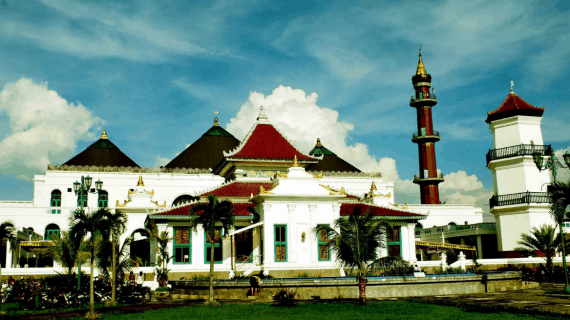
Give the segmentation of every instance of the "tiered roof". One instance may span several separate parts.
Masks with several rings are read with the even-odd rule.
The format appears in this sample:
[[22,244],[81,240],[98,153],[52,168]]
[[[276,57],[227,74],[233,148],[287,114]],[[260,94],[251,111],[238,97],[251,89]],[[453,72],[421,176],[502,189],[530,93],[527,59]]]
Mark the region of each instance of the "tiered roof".
[[[189,213],[191,208],[201,203],[205,204],[208,202],[194,202],[187,204],[152,214],[148,216],[151,219],[189,219],[190,215]],[[246,202],[241,203],[239,202],[233,202],[234,210],[234,216],[239,217],[245,218],[249,217],[253,217],[250,212],[248,208],[253,208],[256,206],[254,204]],[[197,213],[199,214],[202,212],[198,211]]]
[[427,218],[427,216],[422,214],[413,213],[408,211],[393,208],[389,208],[377,205],[362,204],[346,203],[341,204],[340,215],[343,216],[349,216],[357,206],[361,208],[362,214],[365,214],[369,210],[373,216],[379,217],[383,219],[394,220],[419,220]]
[[210,169],[215,168],[218,163],[224,158],[223,151],[228,151],[236,148],[240,142],[231,134],[220,126],[219,126],[217,117],[216,116],[213,126],[207,131],[203,135],[164,167],[169,168],[189,168]]
[[250,198],[253,193],[253,197],[260,193],[260,187],[262,187],[266,190],[273,188],[273,183],[241,182],[237,182],[233,181],[221,186],[214,189],[201,192],[199,196],[204,197],[211,195],[215,195],[218,197],[232,198],[241,197]]
[[101,138],[91,145],[85,150],[63,164],[63,166],[82,166],[111,167],[139,167],[139,165],[137,164],[126,155],[115,145],[107,138],[106,131],[103,131]]
[[515,116],[520,115],[529,116],[542,117],[543,113],[545,109],[533,106],[528,103],[511,91],[510,93],[498,109],[488,112],[488,116],[485,122],[489,123],[493,121]]
[[287,162],[293,162],[295,155],[299,162],[315,162],[320,159],[302,153],[293,146],[268,120],[262,106],[261,111],[257,121],[246,137],[236,149],[228,153],[223,152],[227,160],[269,160]]
[[322,155],[323,159],[316,164],[311,165],[306,169],[309,171],[339,172],[362,172],[360,170],[338,156],[327,148],[323,146],[319,137],[315,146],[309,153],[309,155],[314,156],[318,156]]

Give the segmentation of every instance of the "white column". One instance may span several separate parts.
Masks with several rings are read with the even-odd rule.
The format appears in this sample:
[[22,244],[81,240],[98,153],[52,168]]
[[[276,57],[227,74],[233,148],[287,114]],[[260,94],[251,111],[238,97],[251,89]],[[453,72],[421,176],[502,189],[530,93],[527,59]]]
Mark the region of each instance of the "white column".
[[409,235],[407,225],[402,225],[404,226],[400,226],[400,232],[401,250],[402,258],[407,261],[409,261],[410,253],[409,248],[410,250]]
[[12,267],[12,251],[10,248],[10,243],[8,240],[6,243],[6,259],[5,268],[7,269],[11,269]]
[[478,259],[483,259],[482,241],[482,237],[481,235],[477,235],[477,251]]
[[261,228],[259,227],[255,227],[257,228],[253,228],[252,232],[253,242],[253,264],[256,265],[261,265],[262,261],[258,258],[261,253],[260,249],[261,241]]
[[[308,232],[306,236],[306,241],[311,244],[308,251],[310,259],[308,260],[312,263],[314,263],[318,262],[318,256],[319,254],[317,249],[317,245],[312,243],[315,243],[316,236],[310,232]],[[317,204],[315,203],[310,203],[308,206],[310,214],[309,215],[309,230],[311,230],[316,227],[316,223],[314,226],[313,223],[313,217],[317,212]],[[330,226],[333,226],[332,222]]]
[[416,256],[415,235],[415,229],[416,223],[408,223],[407,228],[408,228],[409,242],[408,246],[409,250],[409,262],[412,263],[416,261],[417,260]]
[[297,261],[297,244],[300,240],[295,236],[295,231],[294,229],[296,225],[295,220],[296,204],[287,204],[288,211],[289,217],[289,222],[287,228],[287,261],[291,264],[295,264]]
[[268,275],[270,270],[269,271],[269,267],[274,259],[274,238],[273,222],[269,213],[271,209],[271,204],[263,203],[263,212],[264,226],[263,237],[264,241],[263,250],[263,258],[262,267],[264,275]]

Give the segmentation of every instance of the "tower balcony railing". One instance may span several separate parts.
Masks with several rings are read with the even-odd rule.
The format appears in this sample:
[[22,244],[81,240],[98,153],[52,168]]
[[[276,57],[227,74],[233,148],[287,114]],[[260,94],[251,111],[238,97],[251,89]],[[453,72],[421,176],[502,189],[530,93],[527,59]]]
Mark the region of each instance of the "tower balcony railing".
[[413,104],[420,102],[429,102],[429,104],[433,106],[433,105],[437,104],[436,94],[432,94],[427,97],[417,98],[415,96],[411,96],[410,99],[410,105],[413,106]]
[[527,155],[532,156],[534,152],[540,152],[542,156],[549,156],[553,153],[551,145],[543,145],[523,144],[503,148],[495,149],[490,149],[486,155],[487,167],[491,161],[501,159],[519,156]]
[[414,179],[413,181],[414,183],[418,181],[426,181],[435,180],[439,180],[443,181],[443,174],[441,173],[437,173],[436,177],[423,177],[423,175],[417,174],[414,175]]
[[428,138],[426,139],[433,138],[437,138],[438,141],[440,137],[440,135],[438,131],[434,131],[431,134],[422,132],[417,132],[413,133],[412,141],[419,140],[417,139]]
[[520,204],[541,203],[550,203],[550,198],[547,192],[530,192],[526,192],[518,193],[502,195],[495,195],[489,199],[490,208],[501,206],[514,205]]
[[475,223],[477,224],[463,225],[451,225],[422,229],[415,229],[415,236],[418,237],[422,235],[429,235],[436,234],[444,232],[450,232],[468,230],[479,230],[484,229],[489,230],[496,229],[496,223]]

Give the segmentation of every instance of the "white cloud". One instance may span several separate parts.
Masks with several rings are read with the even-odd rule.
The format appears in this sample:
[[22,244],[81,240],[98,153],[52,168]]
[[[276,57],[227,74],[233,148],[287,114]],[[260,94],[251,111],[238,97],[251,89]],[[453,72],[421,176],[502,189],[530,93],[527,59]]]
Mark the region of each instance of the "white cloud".
[[[562,168],[557,170],[557,180],[559,181],[563,181],[568,182],[570,179],[570,169],[566,168]],[[563,155],[566,151],[570,153],[570,146],[564,149],[555,150],[555,152],[554,152],[560,163],[566,166],[564,162]]]
[[451,189],[465,191],[471,191],[483,188],[483,185],[481,181],[479,181],[475,174],[468,176],[466,172],[460,169],[459,171],[448,174],[444,176],[444,182],[439,185],[441,189]]
[[243,139],[255,122],[260,110],[260,106],[263,105],[272,124],[279,130],[301,151],[307,153],[316,145],[316,138],[320,138],[325,147],[334,152],[339,156],[358,168],[366,172],[381,172],[385,181],[395,181],[399,178],[396,167],[395,160],[387,157],[379,159],[369,154],[368,146],[362,143],[349,144],[350,137],[349,133],[354,129],[354,125],[345,121],[339,121],[339,113],[335,110],[317,106],[318,95],[314,92],[307,95],[303,90],[280,86],[267,96],[257,92],[251,92],[248,101],[242,105],[235,118],[231,119],[226,128],[239,139]]
[[47,82],[37,84],[29,79],[22,78],[16,82],[5,85],[0,94],[0,114],[5,113],[10,119],[11,134],[0,141],[0,149],[2,153],[0,160],[0,172],[8,174],[18,174],[18,179],[23,179],[37,173],[45,171],[48,164],[55,162],[64,162],[70,158],[76,146],[76,142],[81,139],[94,139],[95,135],[91,131],[99,126],[104,122],[99,118],[93,116],[89,110],[79,103],[75,104],[69,103],[56,92],[48,89]]
[[156,160],[154,167],[159,167],[164,166],[170,162],[171,160],[167,158],[159,157],[161,156],[156,156],[155,160]]

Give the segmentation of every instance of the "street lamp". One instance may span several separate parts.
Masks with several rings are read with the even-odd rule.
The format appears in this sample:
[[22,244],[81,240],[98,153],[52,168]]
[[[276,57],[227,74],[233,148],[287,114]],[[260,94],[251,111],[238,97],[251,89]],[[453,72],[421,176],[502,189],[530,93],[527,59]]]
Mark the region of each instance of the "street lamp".
[[[83,199],[79,198],[80,197],[89,193],[93,193],[94,194],[98,193],[102,190],[103,186],[103,182],[99,180],[95,182],[95,186],[96,186],[95,190],[91,191],[92,178],[88,174],[87,177],[83,176],[81,178],[81,182],[77,181],[73,183],[73,189],[76,196],[78,197],[78,204],[82,212],[84,208],[84,203]],[[81,276],[81,264],[78,265],[77,286],[78,290],[80,290]]]
[[[566,167],[560,163],[553,151],[550,156],[550,157],[545,160],[541,153],[537,151],[533,153],[533,160],[540,173],[543,170],[551,169],[553,174],[553,180],[556,184],[557,171],[557,167],[562,168],[570,168],[570,155],[567,150],[563,157]],[[566,207],[565,213],[562,217],[560,221],[556,221],[559,225],[561,238],[562,250],[562,254],[563,266],[565,278],[565,292],[570,294],[570,289],[568,275],[567,271],[565,245],[565,239],[562,227],[562,221],[566,215],[569,210],[570,205]]]

